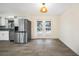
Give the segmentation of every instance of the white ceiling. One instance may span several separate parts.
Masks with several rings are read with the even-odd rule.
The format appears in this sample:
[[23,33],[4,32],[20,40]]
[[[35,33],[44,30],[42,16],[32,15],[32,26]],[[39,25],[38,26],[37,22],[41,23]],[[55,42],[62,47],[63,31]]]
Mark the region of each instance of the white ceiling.
[[46,3],[46,5],[48,8],[48,12],[43,14],[44,13],[42,13],[39,11],[41,6],[41,3],[0,3],[0,15],[23,15],[21,16],[28,15],[58,15],[62,14],[69,4],[63,3]]

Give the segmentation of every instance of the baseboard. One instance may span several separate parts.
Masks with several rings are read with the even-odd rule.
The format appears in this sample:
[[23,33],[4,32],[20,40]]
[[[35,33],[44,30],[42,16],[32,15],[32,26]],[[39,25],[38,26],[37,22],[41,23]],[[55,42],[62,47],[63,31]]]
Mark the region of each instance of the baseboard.
[[59,39],[59,40],[71,50],[76,54],[77,54],[78,57],[79,55],[79,54],[76,53],[73,49],[69,47],[66,43]]
[[9,40],[0,40],[0,42],[3,41],[11,41]]
[[44,39],[46,40],[47,39],[60,39],[58,38],[33,38],[32,40]]

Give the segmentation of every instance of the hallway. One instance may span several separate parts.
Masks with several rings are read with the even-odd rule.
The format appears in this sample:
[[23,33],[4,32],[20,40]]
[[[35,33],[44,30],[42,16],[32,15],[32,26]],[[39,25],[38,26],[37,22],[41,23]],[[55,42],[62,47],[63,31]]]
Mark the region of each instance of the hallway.
[[34,40],[33,40],[30,42],[26,44],[15,44],[11,42],[6,41],[4,42],[5,41],[0,41],[0,56],[78,56],[76,54],[61,42],[57,39],[36,39]]

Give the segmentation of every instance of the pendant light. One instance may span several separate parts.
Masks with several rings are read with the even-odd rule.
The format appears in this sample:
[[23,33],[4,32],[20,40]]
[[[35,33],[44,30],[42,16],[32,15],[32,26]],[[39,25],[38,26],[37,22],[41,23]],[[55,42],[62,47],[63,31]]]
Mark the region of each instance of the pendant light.
[[48,11],[48,9],[45,5],[45,3],[42,3],[42,7],[40,8],[40,12],[43,13],[47,13]]

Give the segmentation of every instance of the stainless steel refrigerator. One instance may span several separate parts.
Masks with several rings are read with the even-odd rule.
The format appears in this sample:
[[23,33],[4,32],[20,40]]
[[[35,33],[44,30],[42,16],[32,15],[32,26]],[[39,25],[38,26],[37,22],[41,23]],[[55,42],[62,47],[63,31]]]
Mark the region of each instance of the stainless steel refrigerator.
[[31,39],[31,21],[30,21],[27,19],[19,19],[19,22],[18,31],[14,32],[16,33],[15,37],[16,35],[15,42],[16,43],[28,43]]

